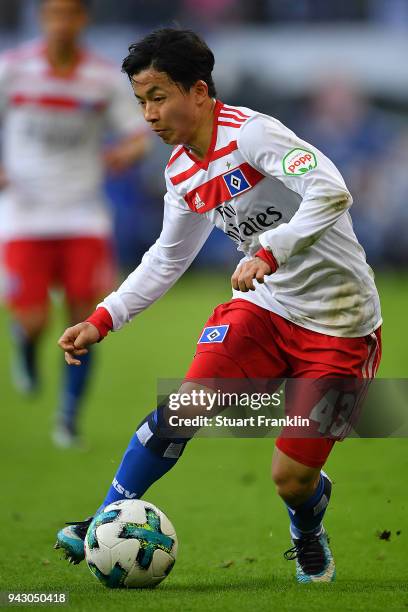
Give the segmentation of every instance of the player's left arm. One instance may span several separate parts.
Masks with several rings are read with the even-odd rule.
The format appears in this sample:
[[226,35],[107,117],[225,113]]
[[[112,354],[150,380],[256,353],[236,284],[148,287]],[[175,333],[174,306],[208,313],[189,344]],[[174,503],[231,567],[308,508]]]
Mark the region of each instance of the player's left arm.
[[302,140],[277,120],[264,115],[255,115],[242,126],[238,140],[238,146],[245,159],[254,167],[267,176],[280,181],[288,188],[301,196],[301,201],[298,209],[291,220],[261,234],[259,238],[262,248],[256,254],[255,260],[247,262],[238,268],[233,279],[233,286],[242,290],[241,285],[253,290],[253,286],[248,286],[250,273],[253,272],[256,279],[261,275],[263,264],[269,265],[271,274],[288,261],[290,257],[313,245],[351,206],[352,198],[341,175],[333,163],[320,151],[308,143]]
[[116,173],[125,170],[130,166],[144,157],[151,150],[151,141],[150,132],[126,84],[119,75],[115,76],[113,83],[112,91],[107,111],[107,120],[109,125],[118,136],[118,140],[107,148],[104,154],[105,166],[111,171]]

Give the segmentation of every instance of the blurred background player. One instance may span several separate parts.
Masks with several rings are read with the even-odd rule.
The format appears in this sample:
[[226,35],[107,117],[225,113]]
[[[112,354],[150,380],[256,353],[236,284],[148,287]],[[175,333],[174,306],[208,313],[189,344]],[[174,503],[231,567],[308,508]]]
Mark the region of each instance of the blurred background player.
[[[3,264],[5,268],[6,301],[12,317],[12,331],[16,352],[13,367],[13,381],[22,392],[32,393],[40,387],[37,357],[38,342],[47,324],[50,287],[64,288],[69,320],[73,323],[83,320],[97,300],[113,285],[114,271],[111,243],[111,219],[103,189],[104,171],[122,171],[144,155],[149,144],[142,119],[134,111],[134,105],[123,78],[113,66],[81,45],[80,37],[88,21],[87,0],[41,0],[39,16],[44,38],[4,54],[0,61],[0,95],[3,111],[3,139],[0,181],[3,192],[1,211],[1,239],[3,243]],[[77,421],[79,409],[90,373],[91,357],[90,353],[80,369],[65,368],[53,439],[58,446],[70,446],[78,441]],[[103,152],[103,138],[111,130],[120,138]]]

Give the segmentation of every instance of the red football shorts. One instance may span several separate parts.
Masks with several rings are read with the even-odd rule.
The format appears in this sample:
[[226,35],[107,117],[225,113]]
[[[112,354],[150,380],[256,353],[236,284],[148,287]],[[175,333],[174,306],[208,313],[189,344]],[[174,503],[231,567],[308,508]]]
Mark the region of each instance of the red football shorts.
[[6,290],[5,299],[11,309],[29,309],[35,306],[45,306],[48,302],[49,289],[54,288],[63,288],[68,303],[77,303],[83,301],[94,301],[99,299],[112,288],[115,276],[115,268],[112,247],[108,240],[95,237],[77,237],[73,238],[49,239],[23,239],[6,242],[3,246],[3,262],[6,274]]
[[[230,325],[222,342],[199,343],[192,363],[184,380],[245,378],[252,379],[310,378],[314,379],[373,378],[379,366],[381,355],[381,328],[364,337],[350,338],[336,337],[308,330],[246,300],[235,299],[216,307],[204,328],[213,326]],[[293,438],[280,436],[276,442],[277,447],[288,456],[305,465],[318,468],[323,466],[334,444],[334,438]]]

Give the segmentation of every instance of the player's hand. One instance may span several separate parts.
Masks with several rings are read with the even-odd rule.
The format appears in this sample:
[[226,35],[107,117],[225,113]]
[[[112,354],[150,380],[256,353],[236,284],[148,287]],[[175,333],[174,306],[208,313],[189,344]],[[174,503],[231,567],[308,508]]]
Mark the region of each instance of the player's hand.
[[264,276],[272,274],[272,270],[268,263],[258,257],[256,257],[240,265],[235,271],[231,278],[231,282],[233,289],[244,292],[255,289],[253,282],[255,278],[260,283],[264,283]]
[[67,328],[57,343],[65,353],[65,360],[68,365],[72,365],[81,366],[81,361],[77,358],[89,352],[86,347],[97,342],[100,338],[100,333],[94,325],[88,322],[83,322],[71,327]]

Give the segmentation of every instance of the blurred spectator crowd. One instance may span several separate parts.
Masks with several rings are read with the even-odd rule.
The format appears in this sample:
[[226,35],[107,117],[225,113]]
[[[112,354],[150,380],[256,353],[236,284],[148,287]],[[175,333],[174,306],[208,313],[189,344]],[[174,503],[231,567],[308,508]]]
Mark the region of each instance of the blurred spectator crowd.
[[401,228],[408,227],[408,175],[403,169],[408,161],[408,131],[406,123],[402,118],[383,111],[373,105],[359,91],[355,84],[339,76],[335,79],[328,79],[308,102],[296,121],[295,130],[301,137],[312,143],[329,156],[340,170],[354,198],[354,204],[351,211],[355,230],[366,251],[369,262],[377,267],[383,264],[404,265],[408,262],[408,241]]
[[[96,23],[132,23],[148,27],[166,23],[170,20],[180,21],[184,26],[192,26],[209,27],[222,25],[223,23],[256,24],[268,22],[277,23],[341,21],[376,22],[400,28],[408,28],[408,2],[404,0],[351,0],[344,2],[329,2],[325,0],[298,0],[291,2],[283,0],[187,0],[123,0],[114,3],[110,0],[90,0]],[[24,13],[31,10],[39,0],[0,0],[0,28],[18,28],[24,18]]]

